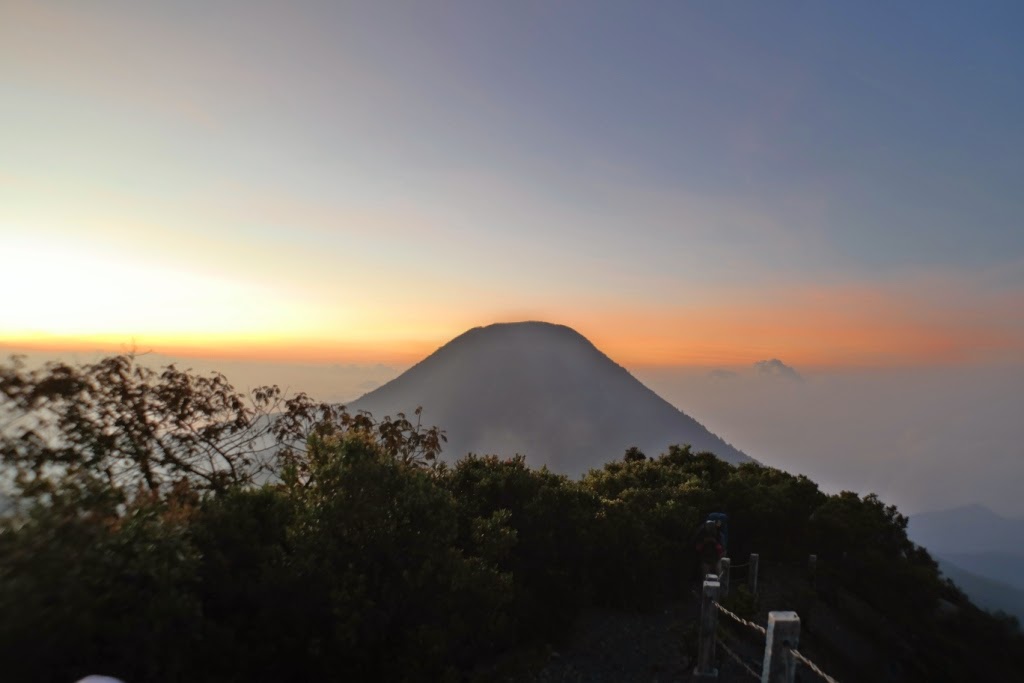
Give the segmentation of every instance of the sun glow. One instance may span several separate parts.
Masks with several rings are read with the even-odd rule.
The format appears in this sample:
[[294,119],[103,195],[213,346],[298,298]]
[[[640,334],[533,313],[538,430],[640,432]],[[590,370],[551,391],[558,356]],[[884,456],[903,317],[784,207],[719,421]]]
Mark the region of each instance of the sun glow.
[[309,273],[277,270],[270,248],[257,253],[255,272],[270,273],[260,279],[239,274],[239,260],[224,261],[224,267],[194,261],[185,253],[168,254],[139,234],[137,243],[120,247],[67,239],[33,237],[9,223],[0,225],[0,234],[13,236],[3,244],[3,267],[0,272],[0,347],[29,350],[118,352],[131,349],[185,356],[292,362],[414,363],[468,328],[503,320],[541,319],[573,326],[614,359],[629,366],[737,366],[776,356],[800,367],[849,367],[942,364],[1021,358],[1024,332],[1019,323],[1019,291],[975,286],[956,279],[907,280],[867,286],[846,284],[812,289],[794,285],[726,291],[713,300],[681,304],[609,302],[597,292],[562,302],[541,301],[534,293],[522,295],[533,304],[515,310],[500,302],[503,289],[475,289],[460,281],[433,280],[434,294],[417,298],[420,280],[399,274],[380,276],[369,269],[339,281],[332,270]]
[[311,316],[302,304],[286,300],[274,288],[258,283],[242,283],[199,272],[137,260],[136,256],[92,249],[81,245],[57,245],[26,241],[5,245],[4,269],[0,270],[0,290],[6,293],[0,318],[0,333],[7,342],[58,340],[70,338],[85,340],[142,337],[154,337],[167,341],[224,337],[267,339],[269,330],[297,331],[310,326]]

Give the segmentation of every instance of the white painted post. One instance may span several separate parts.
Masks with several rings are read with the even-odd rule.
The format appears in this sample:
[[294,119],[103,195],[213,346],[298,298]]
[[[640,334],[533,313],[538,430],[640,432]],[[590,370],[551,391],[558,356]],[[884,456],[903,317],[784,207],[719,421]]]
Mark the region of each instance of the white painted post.
[[719,562],[719,580],[721,588],[721,594],[723,598],[729,596],[729,581],[731,565],[731,559],[727,557],[722,557]]
[[749,561],[748,576],[750,588],[753,595],[757,595],[758,591],[758,578],[759,554],[755,553],[751,553]]
[[766,640],[765,652],[761,679],[762,683],[793,683],[796,667],[796,661],[792,654],[790,649],[797,649],[799,644],[800,626],[799,616],[793,611],[773,611],[769,613]]
[[718,611],[714,603],[718,600],[720,585],[717,579],[709,579],[704,580],[701,610],[701,619],[698,649],[698,661],[694,671],[694,679],[700,681],[718,680],[718,669],[714,667],[717,618]]

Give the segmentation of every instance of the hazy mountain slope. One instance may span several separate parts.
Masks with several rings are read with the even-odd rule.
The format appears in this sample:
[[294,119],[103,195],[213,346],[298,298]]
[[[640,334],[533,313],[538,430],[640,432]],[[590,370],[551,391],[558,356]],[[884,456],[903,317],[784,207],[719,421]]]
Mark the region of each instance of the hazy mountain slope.
[[947,510],[912,515],[909,520],[908,535],[914,542],[937,554],[966,553],[1007,552],[1024,555],[1024,519],[1003,518],[982,505],[971,505]]
[[952,509],[912,515],[908,524],[908,536],[916,543],[925,547],[937,559],[944,574],[953,579],[976,604],[990,610],[1000,609],[1024,620],[1024,520],[1003,517],[980,505],[971,505]]
[[525,454],[531,466],[548,465],[552,470],[574,476],[620,455],[633,444],[652,456],[664,451],[670,444],[691,443],[696,450],[708,450],[731,462],[748,461],[748,457],[655,394],[571,328],[546,323],[528,322],[491,325],[466,331],[397,378],[349,405],[382,416],[423,406],[423,423],[443,426],[450,438],[444,454],[455,459],[469,452],[504,455]]
[[940,557],[939,562],[940,570],[945,576],[954,581],[975,605],[992,612],[1001,611],[1015,616],[1024,624],[1024,591],[1008,584],[982,576],[964,569]]
[[956,566],[966,571],[984,578],[1003,583],[1024,592],[1024,548],[1012,548],[1017,554],[1010,552],[956,553],[941,553],[937,555],[938,559]]

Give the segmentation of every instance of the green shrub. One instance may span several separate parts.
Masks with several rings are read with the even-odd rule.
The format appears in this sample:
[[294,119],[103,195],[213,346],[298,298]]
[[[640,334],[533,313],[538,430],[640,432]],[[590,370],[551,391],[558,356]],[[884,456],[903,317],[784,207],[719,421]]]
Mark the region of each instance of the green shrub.
[[187,656],[197,644],[203,620],[195,573],[200,558],[188,540],[185,526],[168,515],[166,505],[146,504],[131,507],[117,516],[62,505],[35,506],[22,523],[5,525],[0,533],[0,652],[6,681],[73,681],[91,672],[105,671],[128,680],[177,680],[189,670]]

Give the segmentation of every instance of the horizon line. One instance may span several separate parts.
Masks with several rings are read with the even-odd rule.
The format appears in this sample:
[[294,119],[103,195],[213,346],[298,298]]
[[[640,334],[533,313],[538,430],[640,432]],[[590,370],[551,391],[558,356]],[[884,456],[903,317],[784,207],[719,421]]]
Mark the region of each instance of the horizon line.
[[[102,356],[129,354],[228,362],[306,365],[358,364],[415,365],[466,331],[507,322],[475,326],[442,339],[390,340],[352,342],[317,340],[293,340],[255,341],[243,338],[225,338],[212,342],[155,341],[140,343],[134,338],[121,341],[109,337],[54,337],[30,339],[0,340],[0,348],[5,356],[53,354],[55,359],[67,354],[90,354]],[[620,365],[646,370],[697,369],[733,369],[749,368],[761,361],[778,360],[801,371],[847,371],[910,368],[998,366],[1022,364],[1020,358],[936,358],[926,354],[879,353],[846,360],[826,359],[827,353],[808,358],[782,352],[762,354],[729,350],[694,349],[686,352],[648,354],[631,352],[620,344],[606,344],[580,333],[600,351]],[[572,329],[569,325],[549,323]]]

